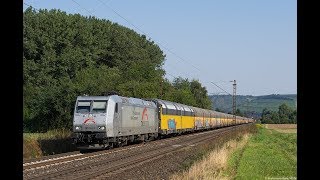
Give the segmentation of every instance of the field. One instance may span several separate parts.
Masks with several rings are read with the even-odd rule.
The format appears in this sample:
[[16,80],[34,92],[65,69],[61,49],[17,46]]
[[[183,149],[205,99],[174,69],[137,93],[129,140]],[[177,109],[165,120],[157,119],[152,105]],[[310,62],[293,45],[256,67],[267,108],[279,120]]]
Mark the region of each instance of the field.
[[233,175],[237,179],[271,179],[275,178],[296,179],[297,173],[297,134],[292,132],[288,133],[279,131],[280,130],[293,130],[294,125],[290,125],[284,126],[285,125],[269,126],[269,128],[267,124],[268,129],[263,127],[264,126],[259,126],[258,133],[250,138],[248,144],[243,148],[236,151],[232,156],[229,161],[229,174]]
[[297,124],[264,124],[264,127],[268,129],[272,129],[278,132],[283,133],[297,133]]

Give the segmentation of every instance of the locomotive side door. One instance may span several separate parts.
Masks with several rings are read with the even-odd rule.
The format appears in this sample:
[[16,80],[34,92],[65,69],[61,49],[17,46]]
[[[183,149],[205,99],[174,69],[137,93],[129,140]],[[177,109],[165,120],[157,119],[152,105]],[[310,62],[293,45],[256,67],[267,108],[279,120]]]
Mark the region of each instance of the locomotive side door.
[[114,121],[113,119],[115,129],[117,129],[117,131],[121,131],[120,130],[122,127],[122,123],[120,118],[120,114],[119,111],[120,111],[119,107],[119,103],[115,103],[114,112]]

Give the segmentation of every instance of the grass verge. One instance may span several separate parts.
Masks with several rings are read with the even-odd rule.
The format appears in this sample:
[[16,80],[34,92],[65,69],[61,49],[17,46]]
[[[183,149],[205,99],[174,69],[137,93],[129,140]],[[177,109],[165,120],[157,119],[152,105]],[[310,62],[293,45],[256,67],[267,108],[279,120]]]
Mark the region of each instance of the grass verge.
[[45,133],[24,133],[23,136],[23,159],[37,158],[40,157],[47,155],[62,153],[76,150],[76,148],[72,143],[70,136],[71,136],[71,132],[68,130],[63,129],[61,130],[52,130]]
[[181,165],[182,169],[169,177],[172,180],[178,180],[201,179],[226,179],[224,171],[227,167],[227,161],[229,156],[235,149],[243,147],[247,142],[249,138],[250,134],[256,131],[255,125],[253,125],[246,129],[235,132],[226,136],[221,136],[221,138],[215,140],[214,142],[206,144],[202,147],[198,149],[194,154],[192,158],[191,155],[188,160]]
[[250,135],[246,134],[240,139],[242,140],[232,140],[227,142],[220,148],[212,151],[201,159],[201,160],[191,166],[188,170],[178,174],[173,175],[171,178],[173,180],[179,180],[200,179],[225,179],[228,178],[224,176],[223,171],[224,170],[226,169],[227,165],[228,156],[233,152],[235,148],[239,147],[240,148],[244,146],[248,140]]

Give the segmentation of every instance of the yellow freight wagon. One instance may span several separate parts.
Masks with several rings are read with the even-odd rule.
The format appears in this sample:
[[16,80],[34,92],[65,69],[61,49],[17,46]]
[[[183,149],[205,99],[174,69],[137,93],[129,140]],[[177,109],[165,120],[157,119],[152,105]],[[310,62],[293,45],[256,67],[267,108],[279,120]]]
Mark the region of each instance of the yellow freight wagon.
[[163,100],[157,100],[158,103],[160,107],[159,117],[160,121],[160,130],[162,134],[179,133],[187,131],[194,130],[194,112],[192,108],[186,105],[171,102]]
[[[215,111],[196,107],[189,106],[182,104],[168,101],[159,99],[152,99],[152,101],[156,103],[159,111],[158,113],[159,123],[159,133],[165,135],[173,133],[180,133],[188,131],[189,132],[200,130],[210,129],[224,127],[233,125],[237,124],[241,124],[246,122],[244,118],[240,117],[237,117],[237,121],[234,121],[233,115]],[[249,120],[246,121],[249,122]]]

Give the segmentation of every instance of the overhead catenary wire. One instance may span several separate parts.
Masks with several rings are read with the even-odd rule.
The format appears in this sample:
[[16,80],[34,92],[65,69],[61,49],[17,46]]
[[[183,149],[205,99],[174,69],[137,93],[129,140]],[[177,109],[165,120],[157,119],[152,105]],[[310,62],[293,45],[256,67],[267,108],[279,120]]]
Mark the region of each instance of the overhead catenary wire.
[[121,18],[131,25],[137,30],[139,31],[147,37],[148,37],[155,42],[172,54],[176,56],[179,59],[184,62],[186,62],[196,69],[201,72],[201,70],[188,61],[183,58],[168,48],[152,38],[146,33],[137,26],[135,25],[126,18],[119,13],[115,10],[103,2],[104,1],[98,0],[100,2],[105,6],[110,9]]
[[[101,3],[106,7],[111,10],[117,15],[128,23],[132,26],[137,30],[144,34],[145,36],[150,38],[152,40],[156,42],[160,46],[175,56],[181,61],[185,62],[189,65],[201,72],[201,70],[197,67],[191,63],[180,56],[176,53],[170,49],[163,45],[159,42],[151,38],[151,36],[150,36],[142,30],[142,29],[135,25],[126,18],[119,13],[101,0],[97,0]],[[94,17],[94,14],[84,7],[74,0],[72,0],[73,2],[90,14],[92,14]],[[230,93],[229,93],[225,90],[216,84],[216,83],[211,82],[209,83],[213,84],[228,94],[231,95]],[[35,9],[39,11],[38,9],[24,2],[24,4]],[[56,39],[53,40],[55,40],[62,43],[67,43]],[[170,75],[171,76],[177,78],[176,76]],[[136,45],[135,43],[132,44]],[[169,73],[165,73],[168,74],[169,76]],[[51,39],[53,39],[52,37]]]
[[[186,62],[194,68],[201,72],[201,70],[197,67],[192,64],[177,54],[168,48],[163,45],[160,42],[154,41],[169,52],[177,57],[181,61]],[[105,3],[100,0],[97,1],[101,2],[104,5],[110,9],[120,17],[130,24],[135,28],[147,36],[151,39],[152,39],[151,37],[146,34],[148,33],[146,33],[132,23],[128,20],[122,16],[116,11],[109,6],[105,4]],[[74,0],[72,0],[73,2],[90,14],[94,14],[93,13],[89,11],[89,10],[82,6],[77,2]],[[67,44],[67,43],[54,38],[50,37],[45,34],[42,34],[45,36],[49,38],[59,42],[62,43]],[[209,82],[212,84],[213,84],[228,94],[231,95],[230,93],[229,93],[225,90],[219,86],[215,83],[213,82]],[[35,8],[32,6],[24,2],[24,4],[30,7],[39,11],[40,11],[39,9]],[[167,72],[165,73],[177,79],[177,77]],[[44,50],[41,48],[37,47],[36,48]],[[132,44],[136,45],[135,43]],[[116,30],[115,30],[115,31],[119,32]],[[70,45],[69,43],[68,45]]]
[[[98,1],[100,2],[108,8],[110,9],[116,14],[123,19],[128,23],[133,26],[137,30],[144,34],[145,36],[150,38],[151,40],[152,38],[150,36],[138,27],[132,23],[124,17],[119,13],[109,6],[104,3],[103,1],[99,0]],[[185,60],[185,59],[178,55],[174,52],[160,43],[161,42],[155,41],[153,38],[153,42],[154,41],[169,52],[177,57],[178,57],[179,60],[186,62],[194,68],[201,72],[201,70],[200,69],[189,62]],[[209,82],[213,84],[223,91],[232,96],[232,94],[231,94],[219,86],[215,83],[213,82]],[[176,77],[168,73],[167,74],[169,75],[176,78]]]
[[[63,44],[66,44],[71,46],[73,45],[69,43],[71,42],[65,42],[49,36],[46,34],[40,34],[48,38],[57,42],[59,42]],[[127,39],[128,41],[132,43],[132,44],[134,46],[127,45],[123,47],[116,47],[121,49],[122,48],[123,48],[136,46],[134,47],[139,47],[136,44],[129,39]],[[31,7],[33,9],[39,11],[37,12],[41,11],[40,9],[36,8],[33,6],[24,2],[25,5]],[[84,9],[85,11],[90,12],[90,11],[83,7],[78,3],[76,3],[79,7]],[[45,49],[37,46],[34,48],[38,49],[43,50]],[[115,28],[114,30],[117,32],[118,32]]]
[[[67,44],[67,42],[64,42],[59,40],[46,35],[47,34],[42,34],[45,36],[55,41],[62,43]],[[74,0],[71,0],[74,2],[81,8],[90,13],[91,14],[93,13],[91,12],[85,8],[83,7],[78,3]],[[32,8],[33,9],[38,10],[36,11],[40,11],[40,9],[36,8],[31,5],[28,4],[24,2],[24,4]],[[176,79],[179,78],[167,72],[165,73],[169,75],[171,76]],[[36,47],[35,48],[42,50],[44,50],[44,48]],[[115,31],[119,32],[116,30],[115,30]]]
[[231,94],[219,86],[215,83],[213,82],[209,82],[213,84],[220,89],[228,94],[232,96],[232,94]]
[[[105,3],[103,1],[99,0],[98,1],[100,2],[105,6],[110,9],[116,14],[123,19],[128,23],[131,25],[146,36],[150,38],[151,40],[152,38],[150,36],[138,27],[132,23],[124,17],[119,13],[113,9]],[[174,52],[160,43],[154,40],[154,41],[169,52],[171,53],[180,59],[180,60],[188,63],[196,69],[201,72],[201,70],[195,66],[185,60],[180,56],[178,55]],[[94,15],[93,14],[93,13],[89,11],[89,10],[82,6],[77,2],[75,0],[71,0],[75,3],[81,8],[83,9],[90,14]],[[35,8],[32,6],[24,2],[24,4],[33,8],[39,11],[39,9]]]
[[86,11],[90,14],[94,14],[88,10],[87,9],[82,7],[79,3],[74,0],[71,0],[78,5],[78,6]]
[[[102,0],[97,0],[100,2],[108,8],[110,9],[121,18],[131,25],[137,30],[144,34],[144,35],[148,37],[154,41],[169,52],[178,58],[180,61],[187,62],[187,64],[191,65],[192,67],[196,69],[200,72],[202,71],[197,67],[177,54],[168,48],[152,38],[146,33],[137,26],[135,25],[119,13],[115,10],[109,6],[105,4]],[[216,83],[210,82],[213,83],[215,85],[220,89],[226,92],[226,93],[231,95],[231,94],[227,92],[227,91],[220,87],[215,84]]]
[[[105,6],[111,10],[116,14],[123,19],[128,23],[131,25],[147,37],[150,37],[148,38],[152,39],[150,36],[138,27],[132,23],[127,19],[119,13],[105,3],[101,0],[97,0],[100,2]],[[185,60],[183,58],[179,56],[168,48],[162,45],[161,43],[154,40],[155,42],[168,51],[176,56],[183,61]],[[169,75],[175,78],[176,78],[178,77],[171,75],[173,74],[167,73]],[[198,69],[198,68],[194,66],[197,69],[200,71],[200,69]],[[194,65],[190,64],[191,65],[193,66]]]

